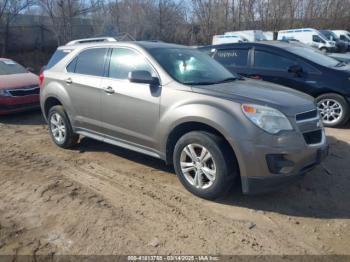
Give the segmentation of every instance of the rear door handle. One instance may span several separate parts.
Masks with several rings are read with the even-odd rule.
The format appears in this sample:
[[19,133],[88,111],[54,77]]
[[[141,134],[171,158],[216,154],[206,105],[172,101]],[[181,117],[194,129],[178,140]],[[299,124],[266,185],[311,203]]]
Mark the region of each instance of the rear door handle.
[[115,89],[114,91],[113,87],[109,86],[105,88],[104,87],[104,91],[108,94],[114,94],[115,93]]
[[69,78],[64,81],[68,84],[72,84],[73,82],[71,78]]

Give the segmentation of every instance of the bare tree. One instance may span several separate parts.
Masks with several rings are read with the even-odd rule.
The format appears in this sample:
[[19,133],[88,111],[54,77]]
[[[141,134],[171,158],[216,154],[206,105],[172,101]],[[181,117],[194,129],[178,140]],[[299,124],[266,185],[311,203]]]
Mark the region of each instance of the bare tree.
[[96,11],[97,8],[99,8],[100,0],[90,0],[90,2],[83,0],[39,0],[39,3],[42,8],[44,14],[48,15],[50,19],[51,23],[52,31],[55,34],[58,44],[64,43],[70,40],[74,37],[74,31],[73,33],[75,19],[84,16],[88,15],[92,12]]
[[1,51],[2,55],[6,54],[7,52],[10,33],[10,26],[14,19],[22,12],[27,9],[35,3],[34,0],[4,0],[0,8],[0,18],[1,22],[4,26],[3,39],[2,49]]

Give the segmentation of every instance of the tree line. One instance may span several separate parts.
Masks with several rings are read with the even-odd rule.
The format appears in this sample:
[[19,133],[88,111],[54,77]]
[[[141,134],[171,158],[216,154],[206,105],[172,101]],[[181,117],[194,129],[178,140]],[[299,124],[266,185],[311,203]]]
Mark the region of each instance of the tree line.
[[48,17],[49,23],[46,27],[55,35],[58,44],[63,44],[75,38],[74,25],[78,19],[83,19],[93,27],[94,36],[108,35],[112,36],[122,33],[128,33],[137,40],[158,40],[193,45],[210,44],[213,35],[236,30],[252,30],[277,31],[283,29],[305,27],[339,29],[350,29],[350,0],[0,0],[0,17],[1,39],[6,39],[11,29],[11,24],[19,14],[32,14]]

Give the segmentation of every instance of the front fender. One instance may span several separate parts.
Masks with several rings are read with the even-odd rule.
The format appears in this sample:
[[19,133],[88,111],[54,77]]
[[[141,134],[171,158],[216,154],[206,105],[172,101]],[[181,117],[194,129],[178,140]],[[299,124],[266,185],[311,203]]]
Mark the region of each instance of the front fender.
[[[254,137],[255,128],[251,129],[251,123],[248,122],[241,110],[241,104],[230,101],[223,100],[216,104],[193,103],[180,105],[174,108],[169,109],[160,119],[162,128],[158,137],[162,138],[160,151],[166,155],[167,140],[172,131],[179,125],[192,122],[204,124],[213,128],[223,135],[227,141],[228,141],[236,155],[237,160],[240,167],[245,168],[243,164],[243,156],[240,145],[243,140],[246,141]],[[245,174],[245,170],[240,170],[244,172]]]

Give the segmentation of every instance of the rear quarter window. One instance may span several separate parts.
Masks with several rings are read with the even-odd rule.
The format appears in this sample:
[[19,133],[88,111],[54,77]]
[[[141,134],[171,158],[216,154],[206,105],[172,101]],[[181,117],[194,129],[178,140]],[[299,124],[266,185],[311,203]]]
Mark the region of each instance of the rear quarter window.
[[215,53],[214,58],[219,62],[225,66],[239,66],[243,67],[248,65],[248,54],[249,50],[247,49],[227,49],[223,50],[219,50]]

